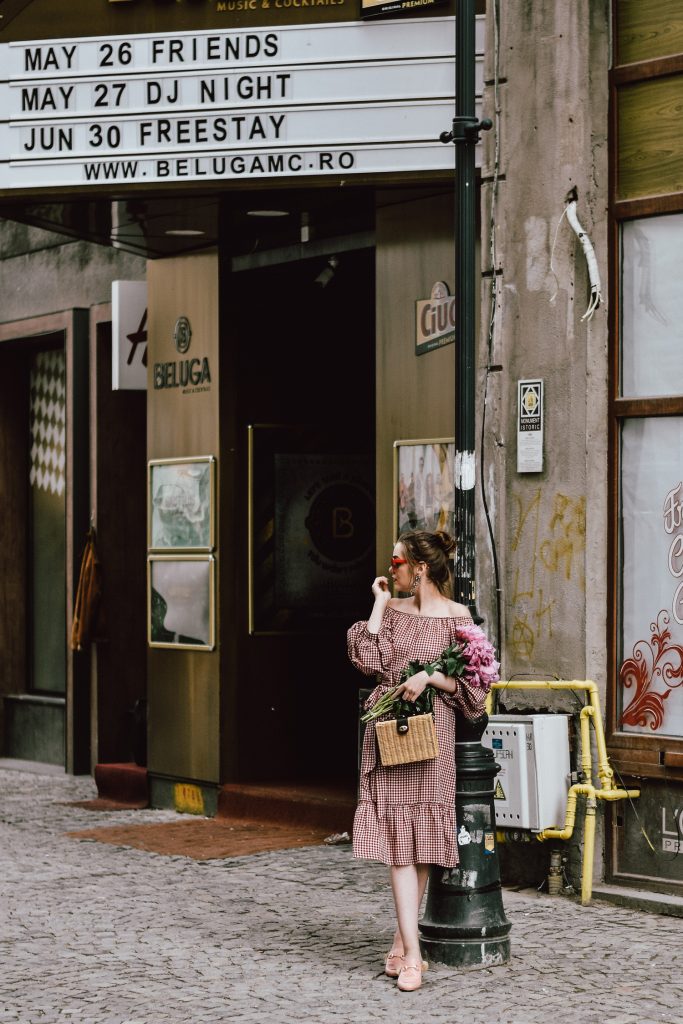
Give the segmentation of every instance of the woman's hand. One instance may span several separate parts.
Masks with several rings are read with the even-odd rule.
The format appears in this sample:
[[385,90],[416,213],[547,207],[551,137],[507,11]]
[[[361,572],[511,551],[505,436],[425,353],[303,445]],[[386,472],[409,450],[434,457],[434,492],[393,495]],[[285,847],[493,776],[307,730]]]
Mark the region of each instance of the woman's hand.
[[388,579],[384,576],[380,576],[375,579],[372,585],[372,592],[376,601],[381,601],[386,604],[391,598],[391,592]]
[[396,689],[395,696],[413,702],[420,696],[431,680],[426,671],[422,670],[409,678]]

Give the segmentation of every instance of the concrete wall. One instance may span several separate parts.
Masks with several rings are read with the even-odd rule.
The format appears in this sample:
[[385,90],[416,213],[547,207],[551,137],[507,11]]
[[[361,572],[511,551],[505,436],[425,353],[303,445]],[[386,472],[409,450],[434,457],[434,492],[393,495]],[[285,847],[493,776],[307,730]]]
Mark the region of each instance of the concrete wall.
[[111,301],[111,281],[117,279],[139,280],[145,278],[146,260],[112,248],[72,239],[62,235],[6,220],[0,220],[0,323],[49,313]]
[[[608,98],[608,0],[546,0],[542,3],[514,0],[499,4],[497,37],[492,2],[488,5],[484,113],[495,117],[497,72],[498,132],[485,135],[482,201],[482,267],[485,277],[478,371],[481,418],[487,364],[503,367],[489,374],[484,473],[492,515],[502,591],[502,676],[531,673],[564,679],[595,678],[604,693],[606,681],[607,373],[608,322],[604,304],[590,322],[580,322],[590,294],[583,251],[565,218],[558,227],[570,188],[578,189],[578,214],[596,249],[605,298],[607,294]],[[528,377],[545,380],[545,457],[543,473],[516,473],[516,382]],[[480,607],[488,622],[495,622],[495,591],[490,543],[482,514],[478,515],[478,579]],[[495,319],[490,357],[487,348],[493,269],[495,273]],[[494,214],[495,259],[491,255],[491,216],[497,158],[499,178]],[[570,694],[559,702],[522,698],[521,703],[573,707]]]

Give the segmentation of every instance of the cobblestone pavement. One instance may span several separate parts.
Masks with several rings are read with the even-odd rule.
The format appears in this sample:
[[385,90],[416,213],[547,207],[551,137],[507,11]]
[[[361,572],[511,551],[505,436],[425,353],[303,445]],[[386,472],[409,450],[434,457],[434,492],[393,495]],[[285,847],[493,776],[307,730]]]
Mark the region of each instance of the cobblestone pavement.
[[168,811],[92,813],[63,803],[95,796],[92,779],[0,769],[0,1024],[185,1024],[276,1024],[385,1021],[400,1024],[531,1024],[555,1019],[558,1024],[682,1024],[683,985],[680,961],[682,921],[599,904],[586,909],[566,897],[549,898],[532,890],[505,892],[506,911],[512,922],[513,959],[508,966],[468,972],[432,965],[419,992],[402,994],[381,970],[391,937],[390,894],[384,867],[353,860],[348,847],[315,847],[203,862],[66,838],[65,831],[104,824],[174,820],[184,817]]

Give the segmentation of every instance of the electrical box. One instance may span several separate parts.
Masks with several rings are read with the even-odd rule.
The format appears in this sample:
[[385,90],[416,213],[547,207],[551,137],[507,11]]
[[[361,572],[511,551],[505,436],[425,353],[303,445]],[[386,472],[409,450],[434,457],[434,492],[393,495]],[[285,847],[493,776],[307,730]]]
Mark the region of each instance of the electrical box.
[[496,777],[494,799],[496,825],[500,828],[540,831],[547,827],[564,826],[570,772],[569,741],[569,715],[557,714],[502,714],[490,716],[488,726],[481,740],[482,744],[492,749],[501,770]]

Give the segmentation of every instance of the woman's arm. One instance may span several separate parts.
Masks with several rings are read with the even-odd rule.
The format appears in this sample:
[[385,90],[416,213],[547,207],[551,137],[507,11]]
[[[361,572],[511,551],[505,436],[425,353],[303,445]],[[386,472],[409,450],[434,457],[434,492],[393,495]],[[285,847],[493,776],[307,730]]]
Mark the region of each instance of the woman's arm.
[[391,597],[388,580],[386,577],[379,577],[374,580],[372,587],[372,592],[375,597],[374,605],[370,616],[367,623],[368,632],[372,634],[377,634],[379,633],[386,608]]
[[391,631],[383,621],[385,611],[390,599],[388,580],[384,577],[378,577],[374,582],[372,588],[375,600],[369,620],[355,623],[347,632],[347,649],[350,660],[357,669],[367,675],[387,672],[391,664],[393,653]]
[[410,701],[415,701],[429,684],[449,694],[454,694],[458,685],[455,679],[447,676],[442,672],[437,670],[430,677],[424,669],[409,678],[397,689],[396,696],[401,696]]

